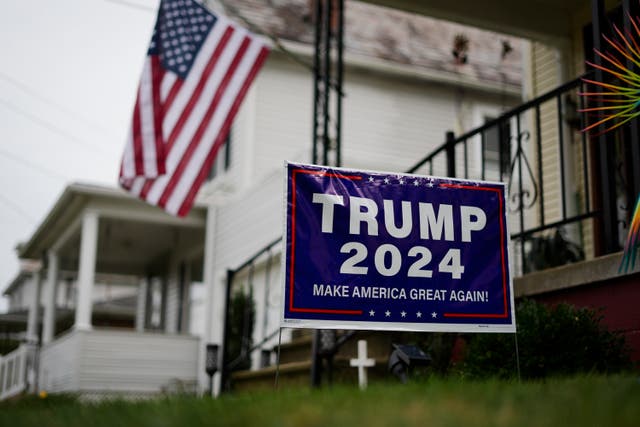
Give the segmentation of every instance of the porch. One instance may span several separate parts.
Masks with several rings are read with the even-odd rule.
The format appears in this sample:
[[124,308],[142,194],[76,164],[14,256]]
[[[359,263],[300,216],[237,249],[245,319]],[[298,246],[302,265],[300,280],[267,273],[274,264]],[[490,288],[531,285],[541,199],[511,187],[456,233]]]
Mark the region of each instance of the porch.
[[96,328],[92,330],[71,330],[41,348],[38,378],[39,389],[52,393],[69,392],[78,393],[84,396],[103,395],[122,395],[136,397],[161,393],[196,393],[196,388],[199,341],[197,337],[186,335],[128,331],[120,329]]
[[191,327],[191,290],[202,278],[206,208],[197,205],[185,219],[178,219],[143,203],[119,190],[82,184],[71,184],[65,191],[30,240],[20,247],[19,256],[24,259],[42,259],[40,265],[22,285],[31,287],[24,346],[4,358],[15,358],[10,370],[17,380],[4,380],[14,386],[6,395],[15,394],[22,391],[71,392],[89,396],[108,394],[139,396],[152,394],[196,391],[200,346],[200,340]]

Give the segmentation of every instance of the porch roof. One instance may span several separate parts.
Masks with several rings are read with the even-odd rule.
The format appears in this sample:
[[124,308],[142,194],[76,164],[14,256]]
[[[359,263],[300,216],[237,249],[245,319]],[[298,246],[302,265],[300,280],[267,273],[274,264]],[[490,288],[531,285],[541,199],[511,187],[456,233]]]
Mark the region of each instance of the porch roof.
[[73,270],[77,265],[81,234],[81,226],[83,213],[88,210],[96,211],[100,219],[98,235],[98,261],[96,267],[96,272],[127,274],[145,274],[150,263],[174,249],[190,249],[203,247],[207,207],[202,205],[195,205],[189,215],[184,218],[174,217],[157,208],[147,204],[119,189],[90,184],[74,183],[67,187],[28,241],[18,246],[18,257],[25,259],[40,259],[48,250],[55,250],[61,257],[60,268]]
[[460,0],[456,1],[444,0],[361,0],[365,2],[448,20],[489,30],[508,33],[516,36],[550,42],[569,38],[572,27],[571,23],[576,14],[589,13],[591,0],[495,0]]

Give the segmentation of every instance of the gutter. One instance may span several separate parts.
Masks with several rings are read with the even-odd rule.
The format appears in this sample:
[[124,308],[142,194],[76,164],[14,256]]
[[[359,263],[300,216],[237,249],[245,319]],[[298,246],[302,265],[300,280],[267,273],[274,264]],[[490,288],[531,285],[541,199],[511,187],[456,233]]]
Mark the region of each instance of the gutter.
[[[523,92],[521,85],[482,80],[470,77],[465,75],[430,69],[414,65],[402,64],[351,52],[344,52],[344,59],[345,66],[352,69],[372,72],[405,79],[413,79],[433,83],[465,88],[493,94],[504,94],[520,100]],[[311,59],[313,54],[313,48],[307,44],[283,40],[282,45],[293,54],[298,55],[306,59]],[[274,43],[270,42],[272,50],[271,55],[277,55],[282,58],[288,58],[287,54],[276,49]]]

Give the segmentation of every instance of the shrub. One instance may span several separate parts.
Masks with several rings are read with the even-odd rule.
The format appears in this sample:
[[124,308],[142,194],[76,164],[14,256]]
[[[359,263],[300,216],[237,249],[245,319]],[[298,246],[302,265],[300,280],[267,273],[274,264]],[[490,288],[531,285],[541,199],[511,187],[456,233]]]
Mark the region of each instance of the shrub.
[[248,351],[252,346],[253,342],[252,338],[255,320],[255,304],[251,286],[248,293],[241,289],[235,292],[231,297],[229,311],[229,326],[228,347],[227,354],[229,358],[226,363],[236,363],[231,367],[233,371],[238,370],[249,369],[251,362]]
[[[629,352],[623,336],[616,332],[610,332],[601,324],[602,316],[601,311],[585,308],[579,308],[563,303],[552,307],[530,300],[526,300],[517,305],[516,314],[518,330],[517,334],[522,378],[541,378],[553,375],[569,375],[581,372],[613,373],[630,368]],[[502,378],[509,378],[517,375],[515,344],[514,334],[477,334],[469,340],[463,368],[463,374],[473,377],[483,377],[494,376]]]

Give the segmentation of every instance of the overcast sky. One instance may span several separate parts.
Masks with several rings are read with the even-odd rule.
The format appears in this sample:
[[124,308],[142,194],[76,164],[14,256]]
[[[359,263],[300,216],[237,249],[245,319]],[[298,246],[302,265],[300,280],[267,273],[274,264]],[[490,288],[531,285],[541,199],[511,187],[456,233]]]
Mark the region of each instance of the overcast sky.
[[[156,0],[3,0],[0,10],[0,143],[0,290],[4,290],[19,269],[14,248],[16,244],[29,238],[68,183],[75,182],[97,183],[115,186],[119,164],[129,123],[139,77],[155,18]],[[6,308],[6,301],[0,301],[0,312]]]

